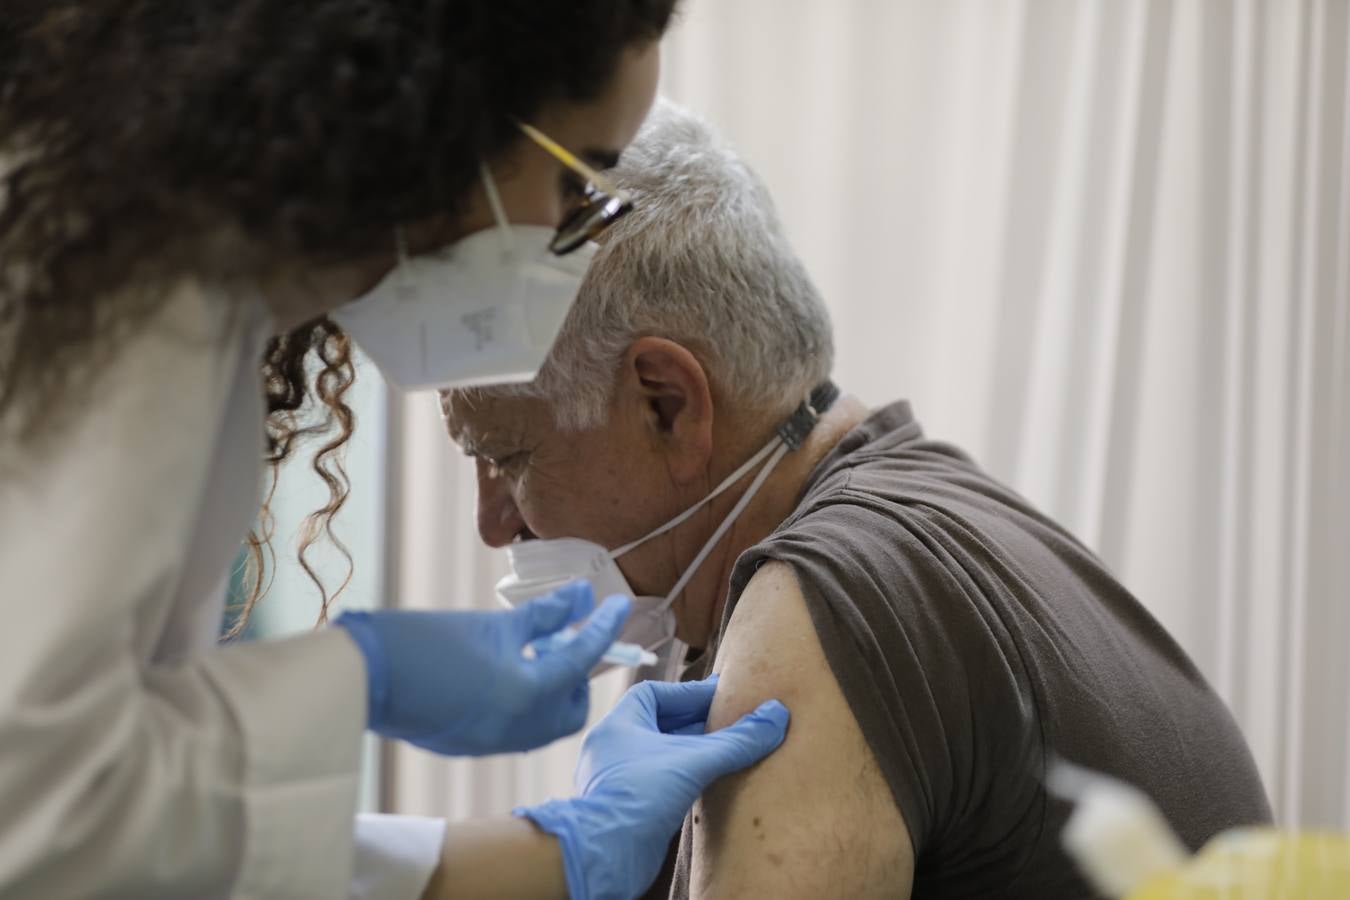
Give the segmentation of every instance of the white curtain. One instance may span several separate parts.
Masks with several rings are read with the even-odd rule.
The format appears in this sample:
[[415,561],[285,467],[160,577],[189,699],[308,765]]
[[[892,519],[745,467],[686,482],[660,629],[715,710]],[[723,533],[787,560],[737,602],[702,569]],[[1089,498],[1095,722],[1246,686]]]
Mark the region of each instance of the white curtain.
[[[768,182],[794,242],[826,296],[837,328],[839,383],[874,404],[908,396],[930,435],[954,440],[1082,537],[1182,642],[1235,712],[1251,743],[1282,823],[1350,828],[1350,477],[1350,36],[1346,0],[1173,0],[1098,2],[1083,0],[690,0],[666,47],[664,92],[718,124]],[[500,566],[475,544],[471,470],[451,454],[432,405],[420,400],[395,413],[391,591],[409,605],[488,601]],[[396,749],[387,772],[385,801],[398,810],[458,816],[506,811],[512,804],[568,792],[574,741],[538,755],[451,764]]]

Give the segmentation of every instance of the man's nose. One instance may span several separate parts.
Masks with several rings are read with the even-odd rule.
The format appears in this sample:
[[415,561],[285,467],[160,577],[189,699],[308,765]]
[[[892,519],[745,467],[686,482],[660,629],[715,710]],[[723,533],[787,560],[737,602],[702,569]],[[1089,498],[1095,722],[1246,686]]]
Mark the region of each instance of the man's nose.
[[497,548],[509,545],[527,527],[505,479],[493,476],[491,465],[480,459],[477,463],[478,499],[477,506],[477,522],[480,538],[488,547]]

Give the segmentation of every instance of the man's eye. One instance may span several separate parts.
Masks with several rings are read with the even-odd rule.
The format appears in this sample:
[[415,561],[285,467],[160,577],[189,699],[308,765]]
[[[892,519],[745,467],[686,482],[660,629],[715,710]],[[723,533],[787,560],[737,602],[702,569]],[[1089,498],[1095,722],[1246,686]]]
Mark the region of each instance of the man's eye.
[[503,456],[485,459],[488,464],[490,477],[495,478],[515,474],[523,467],[528,457],[528,452],[522,451]]

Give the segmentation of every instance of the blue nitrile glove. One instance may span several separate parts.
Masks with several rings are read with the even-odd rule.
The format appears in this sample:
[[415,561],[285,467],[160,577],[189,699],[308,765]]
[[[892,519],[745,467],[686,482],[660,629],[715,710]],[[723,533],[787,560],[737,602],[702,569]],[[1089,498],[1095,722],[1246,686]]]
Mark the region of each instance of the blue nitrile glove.
[[605,601],[569,644],[544,656],[530,659],[521,654],[526,645],[588,615],[594,603],[589,583],[577,582],[509,611],[384,611],[344,613],[335,624],[345,628],[365,656],[368,676],[368,728],[386,737],[402,739],[428,750],[448,755],[479,755],[535,749],[583,728],[589,709],[588,673],[619,634],[632,602],[627,597],[611,597]]
[[784,738],[790,713],[780,702],[768,701],[730,727],[704,735],[706,717],[716,686],[716,676],[704,681],[680,683],[643,682],[630,689],[616,707],[589,732],[584,742],[574,779],[580,796],[513,810],[560,840],[569,894],[575,900],[629,900],[642,894],[656,877],[667,854],[671,840],[698,796],[716,779],[749,766],[777,748]]

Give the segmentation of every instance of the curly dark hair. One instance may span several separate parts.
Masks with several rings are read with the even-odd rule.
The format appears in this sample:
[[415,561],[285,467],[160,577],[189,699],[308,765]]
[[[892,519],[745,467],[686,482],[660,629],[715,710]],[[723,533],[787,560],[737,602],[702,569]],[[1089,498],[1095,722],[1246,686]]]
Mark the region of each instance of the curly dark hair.
[[[623,48],[661,38],[678,0],[4,0],[0,13],[0,419],[7,437],[25,442],[56,433],[80,388],[165,298],[164,287],[185,276],[206,280],[246,279],[279,260],[322,263],[343,260],[385,244],[394,225],[461,213],[480,159],[496,157],[518,139],[510,115],[529,118],[548,102],[592,99],[608,84]],[[337,427],[336,445],[319,451],[331,463],[354,423],[342,397],[352,378],[347,338],[326,318],[272,342],[263,361],[274,463],[286,457],[298,434]],[[296,413],[310,395],[328,410],[328,422],[298,429]],[[345,494],[345,475],[316,461],[338,508]],[[318,349],[324,362],[313,387],[306,378],[305,356]]]
[[[270,487],[261,507],[259,528],[247,534],[247,591],[226,638],[242,635],[254,607],[266,590],[264,581],[274,522],[270,506],[282,463],[305,440],[322,439],[310,465],[329,491],[329,501],[307,517],[299,533],[298,554],[300,565],[320,591],[319,625],[326,621],[330,602],[344,590],[353,575],[353,561],[348,549],[332,529],[332,519],[346,503],[349,486],[342,451],[355,430],[356,415],[344,400],[355,379],[350,338],[330,319],[324,316],[285,335],[274,337],[268,342],[262,363],[267,414],[266,427],[268,446],[265,458],[271,469]],[[332,593],[308,559],[308,550],[324,535],[346,561],[348,573]],[[320,367],[311,379],[307,372],[312,354]],[[323,409],[322,417],[314,417],[318,409]]]

